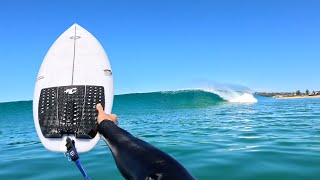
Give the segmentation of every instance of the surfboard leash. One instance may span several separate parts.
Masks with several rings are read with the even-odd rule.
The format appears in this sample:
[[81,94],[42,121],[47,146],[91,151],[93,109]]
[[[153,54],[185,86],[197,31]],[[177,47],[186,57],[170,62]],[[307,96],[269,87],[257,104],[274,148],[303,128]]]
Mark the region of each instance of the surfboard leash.
[[91,180],[90,178],[85,171],[82,165],[81,166],[80,158],[77,152],[75,145],[75,141],[70,139],[68,136],[66,140],[67,144],[66,142],[67,152],[65,154],[68,158],[70,162],[72,159],[73,163],[74,161],[76,165],[86,180]]

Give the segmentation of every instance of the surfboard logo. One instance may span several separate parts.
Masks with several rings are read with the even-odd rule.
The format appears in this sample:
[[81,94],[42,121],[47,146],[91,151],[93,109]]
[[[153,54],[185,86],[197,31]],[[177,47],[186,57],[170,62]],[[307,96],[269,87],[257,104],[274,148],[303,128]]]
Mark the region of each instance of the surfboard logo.
[[71,95],[72,94],[76,93],[77,92],[77,88],[69,88],[71,89],[66,89],[64,92]]

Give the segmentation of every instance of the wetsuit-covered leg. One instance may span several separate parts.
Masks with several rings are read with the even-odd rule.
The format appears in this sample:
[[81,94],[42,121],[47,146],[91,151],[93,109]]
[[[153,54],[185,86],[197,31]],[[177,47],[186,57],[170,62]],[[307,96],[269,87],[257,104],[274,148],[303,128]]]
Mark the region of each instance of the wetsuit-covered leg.
[[179,179],[184,180],[194,179],[194,177],[177,161],[172,157],[151,145],[146,142],[139,139],[133,136],[129,133],[116,125],[111,121],[107,120],[103,120],[99,125],[99,131],[101,135],[103,135],[112,153],[115,160],[117,166],[121,173],[126,179],[143,180],[147,179],[149,180],[153,179],[158,180],[175,180]]

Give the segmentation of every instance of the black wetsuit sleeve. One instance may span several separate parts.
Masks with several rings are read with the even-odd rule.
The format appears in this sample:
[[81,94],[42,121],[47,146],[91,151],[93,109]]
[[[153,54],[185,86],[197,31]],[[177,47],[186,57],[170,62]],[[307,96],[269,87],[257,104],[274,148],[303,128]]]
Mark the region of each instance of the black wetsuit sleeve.
[[105,139],[112,153],[115,160],[117,166],[121,173],[126,179],[143,180],[147,179],[166,180],[173,180],[180,179],[185,180],[194,179],[194,177],[177,161],[172,157],[151,145],[146,142],[135,137],[126,131],[117,126],[113,122],[108,120],[103,120],[99,125],[99,132]]

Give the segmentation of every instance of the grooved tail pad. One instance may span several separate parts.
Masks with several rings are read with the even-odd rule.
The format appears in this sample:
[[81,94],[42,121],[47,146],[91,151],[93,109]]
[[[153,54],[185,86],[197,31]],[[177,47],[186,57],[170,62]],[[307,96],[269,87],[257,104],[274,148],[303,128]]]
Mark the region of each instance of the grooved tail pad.
[[83,86],[65,86],[46,88],[42,89],[41,91],[38,108],[38,117],[40,126],[44,137],[49,138],[61,138],[65,134],[72,134],[76,136],[76,138],[84,138],[89,139],[94,138],[97,133],[97,120],[98,113],[96,109],[96,104],[101,103],[104,108],[105,103],[104,86]]

